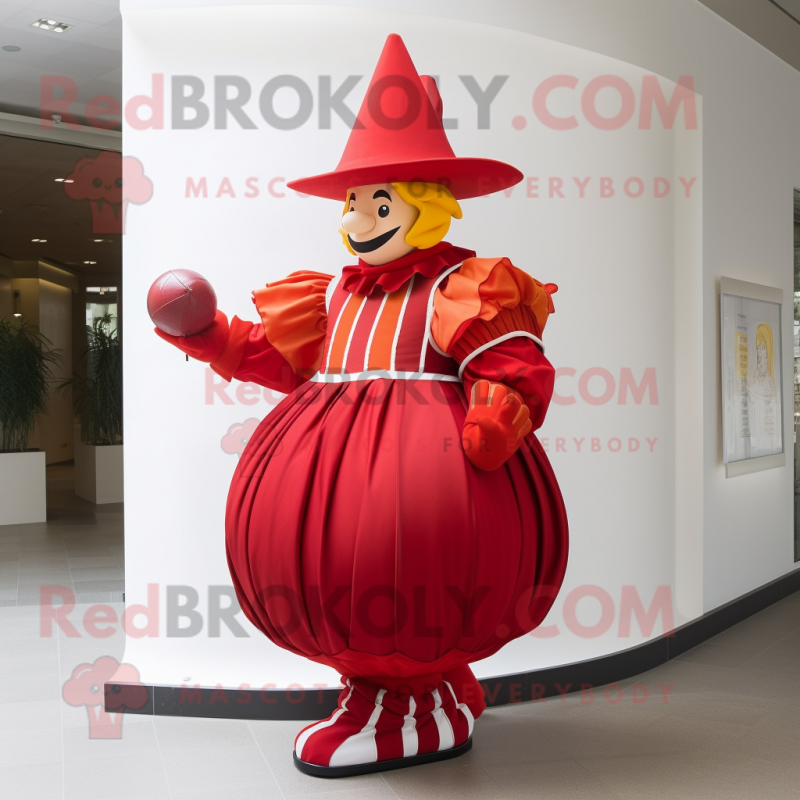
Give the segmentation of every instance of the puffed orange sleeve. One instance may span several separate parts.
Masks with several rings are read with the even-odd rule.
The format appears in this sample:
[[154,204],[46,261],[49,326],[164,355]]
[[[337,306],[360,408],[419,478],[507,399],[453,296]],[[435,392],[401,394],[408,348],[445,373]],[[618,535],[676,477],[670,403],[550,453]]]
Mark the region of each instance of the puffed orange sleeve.
[[516,267],[507,259],[489,259],[473,258],[467,260],[443,282],[434,297],[431,334],[438,347],[458,362],[466,396],[472,397],[472,388],[479,379],[501,383],[516,392],[528,407],[533,430],[537,430],[543,423],[553,391],[554,369],[544,355],[541,337],[549,316],[554,310],[551,296],[558,288],[553,284],[543,284]]
[[253,292],[253,299],[262,322],[266,339],[284,358],[297,374],[307,378],[319,369],[327,328],[326,291],[333,276],[309,271],[299,271]]
[[256,383],[287,394],[307,380],[318,370],[327,329],[326,291],[333,276],[306,271],[294,273],[253,292],[253,299],[262,320],[256,324],[235,317],[231,320],[226,341],[222,351],[209,366],[228,382],[232,379]]
[[541,338],[549,315],[555,311],[551,295],[557,291],[555,284],[542,284],[515,266],[506,258],[472,258],[464,261],[461,267],[449,276],[442,288],[437,289],[434,299],[431,332],[434,341],[441,350],[454,358],[461,364],[479,350],[484,350],[499,340],[504,341],[519,336],[532,338],[541,345]]

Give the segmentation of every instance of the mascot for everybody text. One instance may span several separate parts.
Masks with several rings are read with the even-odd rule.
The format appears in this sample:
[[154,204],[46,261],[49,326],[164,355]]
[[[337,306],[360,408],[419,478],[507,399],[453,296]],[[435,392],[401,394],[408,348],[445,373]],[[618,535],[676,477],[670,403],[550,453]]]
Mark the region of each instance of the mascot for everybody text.
[[[444,242],[452,218],[461,219],[460,200],[508,188],[523,177],[514,167],[496,160],[455,157],[441,123],[442,104],[433,78],[418,75],[400,36],[390,35],[386,43],[340,163],[334,171],[288,184],[298,191],[343,203],[340,234],[357,262],[335,275],[299,270],[252,293],[260,321],[229,320],[220,310],[199,330],[170,317],[169,286],[192,293],[192,281],[170,272],[154,284],[149,300],[159,335],[229,380],[251,381],[288,394],[250,438],[233,478],[226,511],[226,553],[239,602],[248,619],[277,645],[340,671],[344,687],[333,715],[302,730],[295,740],[295,763],[305,773],[334,776],[373,772],[456,756],[471,748],[474,721],[485,708],[483,691],[469,666],[541,624],[561,584],[567,561],[567,522],[561,494],[546,455],[533,433],[543,422],[554,386],[554,370],[543,354],[542,336],[556,286],[537,282],[505,258],[476,258],[473,251]],[[190,307],[175,300],[172,311]],[[204,281],[194,279],[199,298]]]

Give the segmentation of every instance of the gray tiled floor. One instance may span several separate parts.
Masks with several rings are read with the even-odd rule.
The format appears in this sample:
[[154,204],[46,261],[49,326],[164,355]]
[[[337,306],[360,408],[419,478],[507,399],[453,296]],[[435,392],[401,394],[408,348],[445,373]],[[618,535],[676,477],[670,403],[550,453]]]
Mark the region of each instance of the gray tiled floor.
[[[9,798],[104,800],[158,798],[166,800],[276,798],[443,800],[542,798],[550,799],[660,798],[800,798],[800,594],[796,594],[666,665],[622,683],[622,694],[597,688],[590,703],[588,694],[486,711],[476,725],[474,750],[456,761],[332,782],[310,778],[296,771],[291,760],[292,741],[302,723],[126,716],[120,740],[90,740],[86,709],[71,707],[61,700],[61,688],[76,666],[106,654],[122,660],[125,642],[119,633],[107,639],[68,639],[61,630],[52,638],[40,638],[38,607],[0,608],[0,674],[9,678],[0,683],[0,797]],[[124,605],[111,603],[119,614]]]
[[122,504],[96,506],[75,496],[73,470],[70,465],[48,466],[48,522],[39,524],[0,526],[0,606],[38,605],[40,601],[40,587],[44,584],[64,586],[74,591],[78,603],[122,601],[124,589],[124,549]]
[[[39,636],[39,608],[25,603],[0,609],[0,762],[0,797],[4,800],[140,800],[249,800],[318,798],[322,800],[448,800],[539,798],[550,800],[660,799],[800,799],[800,592],[653,671],[621,683],[621,700],[616,689],[503,708],[489,710],[477,721],[472,752],[454,761],[335,782],[311,778],[296,772],[291,759],[293,738],[303,723],[125,716],[120,739],[90,739],[86,708],[68,706],[60,692],[76,666],[106,654],[122,660],[125,640],[119,632],[106,639],[68,638],[60,628],[51,639]],[[84,571],[116,568],[121,544],[105,544],[108,536],[121,540],[120,511],[70,505],[64,499],[58,516],[30,540],[23,530],[6,536],[7,541],[47,541],[48,547],[0,549],[17,557],[0,561],[0,577],[11,562],[13,573],[35,584],[40,575],[67,569],[74,585],[115,579],[83,579]],[[73,558],[69,529],[81,535],[101,538]],[[93,590],[79,593],[91,600],[103,593]],[[119,615],[124,604],[111,602]],[[23,573],[23,563],[37,567]]]

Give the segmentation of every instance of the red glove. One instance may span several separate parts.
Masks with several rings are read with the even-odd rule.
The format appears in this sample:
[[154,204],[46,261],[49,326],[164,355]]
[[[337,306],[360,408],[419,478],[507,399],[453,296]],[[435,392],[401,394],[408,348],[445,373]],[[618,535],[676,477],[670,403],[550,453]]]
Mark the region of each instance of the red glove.
[[221,311],[217,309],[213,323],[202,332],[189,336],[172,336],[155,327],[155,333],[163,339],[198,361],[210,363],[215,362],[221,355],[227,343],[229,334],[229,325],[226,315]]
[[518,395],[502,384],[479,379],[473,386],[470,407],[464,423],[462,444],[466,455],[475,467],[485,471],[497,469],[515,453],[524,438],[532,429],[529,408],[522,403]]

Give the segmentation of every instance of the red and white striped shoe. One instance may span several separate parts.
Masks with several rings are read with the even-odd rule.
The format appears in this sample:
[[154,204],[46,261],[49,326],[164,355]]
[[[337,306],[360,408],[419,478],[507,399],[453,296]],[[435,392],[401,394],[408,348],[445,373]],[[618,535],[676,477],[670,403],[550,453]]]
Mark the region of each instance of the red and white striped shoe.
[[345,687],[340,695],[337,708],[328,719],[306,726],[295,739],[294,763],[301,772],[322,777],[341,777],[383,771],[456,757],[468,751],[472,745],[473,716],[466,704],[458,702],[450,682],[443,681],[431,692],[413,696],[385,690],[360,679],[345,679]]

